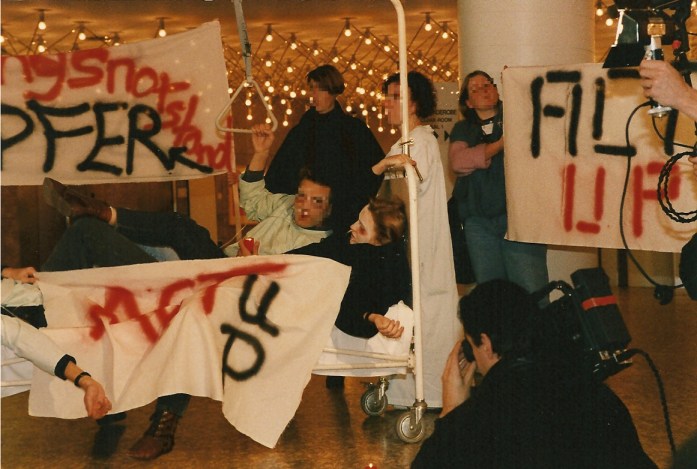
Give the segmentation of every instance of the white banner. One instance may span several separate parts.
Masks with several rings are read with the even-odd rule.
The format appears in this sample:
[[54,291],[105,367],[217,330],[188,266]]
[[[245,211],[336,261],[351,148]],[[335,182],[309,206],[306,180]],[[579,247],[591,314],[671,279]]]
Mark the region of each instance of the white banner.
[[[327,259],[294,255],[279,255],[197,261],[179,261],[54,273],[42,272],[39,285],[44,297],[48,327],[42,330],[77,359],[77,363],[102,383],[113,404],[112,414],[148,404],[159,396],[181,393],[223,400],[223,414],[241,432],[268,447],[273,447],[295,413],[315,365],[329,336],[348,282],[350,268]],[[81,393],[76,393],[73,385],[35,369],[29,402],[30,415],[66,418],[77,418],[86,416]]]
[[1,174],[3,185],[37,185],[47,176],[69,184],[157,181],[205,176],[214,171],[229,170],[234,162],[232,135],[216,131],[214,121],[229,99],[219,22],[211,22],[189,31],[161,38],[114,47],[91,49],[51,55],[2,56],[2,150]]
[[[675,221],[663,212],[657,198],[659,175],[669,157],[654,129],[646,107],[639,109],[633,117],[629,130],[629,150],[625,143],[625,127],[634,108],[645,101],[636,71],[603,69],[599,63],[548,67],[510,67],[503,71],[505,139],[505,161],[509,238],[514,240],[562,245],[615,248],[622,248],[620,229],[620,206],[627,165],[627,154],[632,154],[623,218],[624,234],[630,249],[672,252],[678,252],[697,228],[695,222],[685,224]],[[697,180],[691,173],[691,167],[684,156],[668,172],[667,200],[677,212],[688,214],[697,210]],[[693,146],[695,139],[693,122],[680,117],[675,140]],[[657,119],[657,125],[663,134],[668,118]],[[676,145],[674,153],[681,153],[687,150]]]

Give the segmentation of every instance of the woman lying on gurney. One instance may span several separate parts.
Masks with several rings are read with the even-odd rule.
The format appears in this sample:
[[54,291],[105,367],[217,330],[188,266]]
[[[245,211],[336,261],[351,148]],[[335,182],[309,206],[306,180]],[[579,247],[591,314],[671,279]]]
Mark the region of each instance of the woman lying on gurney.
[[384,316],[389,307],[403,300],[410,304],[410,273],[403,242],[406,219],[404,203],[398,199],[374,198],[361,211],[358,219],[351,227],[348,234],[341,233],[332,235],[318,243],[314,243],[291,251],[292,254],[305,254],[329,258],[352,267],[350,278],[335,324],[342,331],[350,335],[369,338],[379,332],[390,338],[399,338],[404,330],[399,323]]

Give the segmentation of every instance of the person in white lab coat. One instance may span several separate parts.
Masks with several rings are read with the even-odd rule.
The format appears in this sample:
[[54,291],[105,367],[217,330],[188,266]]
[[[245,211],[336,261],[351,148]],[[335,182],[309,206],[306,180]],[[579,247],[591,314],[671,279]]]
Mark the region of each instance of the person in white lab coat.
[[[415,141],[408,151],[423,179],[422,183],[417,181],[418,195],[419,257],[422,324],[424,393],[426,404],[430,407],[442,408],[441,377],[452,343],[458,339],[457,294],[452,247],[449,228],[444,172],[440,156],[439,147],[431,127],[421,122],[433,114],[436,108],[435,90],[432,83],[423,74],[411,71],[407,77],[409,91],[408,106],[409,138]],[[383,84],[383,92],[385,96],[385,111],[391,125],[402,125],[399,73],[389,77]],[[397,406],[412,406],[415,398],[415,387],[412,374],[405,379],[392,379],[388,389],[388,402]],[[392,147],[386,158],[403,153],[400,139]]]

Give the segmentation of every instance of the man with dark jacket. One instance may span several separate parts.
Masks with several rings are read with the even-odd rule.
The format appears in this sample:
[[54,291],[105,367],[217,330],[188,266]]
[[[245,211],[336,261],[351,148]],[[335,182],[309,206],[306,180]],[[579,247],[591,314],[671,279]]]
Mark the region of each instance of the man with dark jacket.
[[[449,356],[443,376],[443,408],[432,436],[426,440],[412,464],[412,468],[636,468],[653,468],[657,467],[643,450],[629,412],[619,398],[605,385],[573,363],[555,358],[555,354],[539,353],[542,342],[533,339],[535,316],[539,313],[531,297],[519,285],[503,280],[493,280],[480,285],[460,301],[460,317],[466,332],[465,339],[472,351],[471,361],[465,359],[462,344],[457,344]],[[471,388],[476,370],[483,376],[478,386]]]

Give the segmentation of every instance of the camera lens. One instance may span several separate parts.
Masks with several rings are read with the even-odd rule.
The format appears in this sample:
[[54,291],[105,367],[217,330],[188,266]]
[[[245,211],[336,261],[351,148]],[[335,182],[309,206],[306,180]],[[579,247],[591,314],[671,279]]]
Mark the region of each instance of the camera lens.
[[467,361],[471,363],[475,361],[472,348],[470,344],[467,340],[468,339],[463,339],[461,344],[462,352]]

